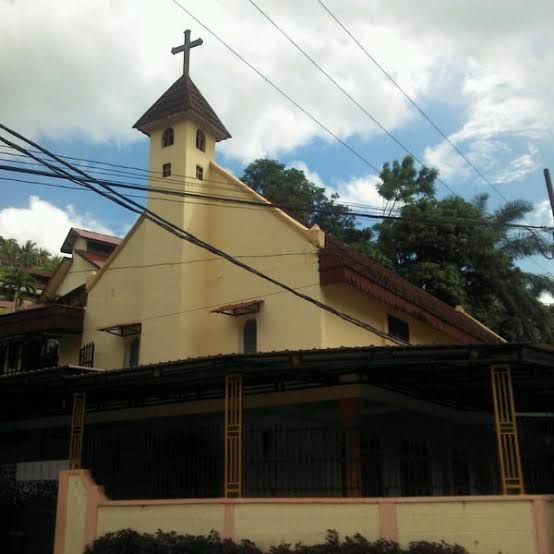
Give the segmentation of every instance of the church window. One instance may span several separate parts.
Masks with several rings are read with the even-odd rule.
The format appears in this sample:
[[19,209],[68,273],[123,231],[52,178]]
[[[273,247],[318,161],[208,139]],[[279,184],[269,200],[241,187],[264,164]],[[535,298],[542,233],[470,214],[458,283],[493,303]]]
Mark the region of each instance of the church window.
[[196,179],[201,180],[203,180],[203,167],[199,165],[197,165],[196,168]]
[[168,128],[164,130],[162,137],[162,147],[166,147],[174,144],[174,131],[172,128]]
[[205,152],[206,145],[206,141],[205,134],[201,129],[197,129],[196,136],[196,148],[201,151]]
[[388,314],[388,334],[397,338],[404,340],[405,342],[409,342],[410,338],[409,329],[409,324],[405,321]]
[[243,331],[243,352],[246,354],[257,353],[257,321],[254,319],[250,319],[244,324]]
[[169,163],[165,163],[167,164],[163,164],[162,169],[162,176],[165,177],[169,177],[171,174],[171,164]]
[[129,344],[128,365],[132,368],[138,367],[139,363],[140,343],[140,337],[134,337]]

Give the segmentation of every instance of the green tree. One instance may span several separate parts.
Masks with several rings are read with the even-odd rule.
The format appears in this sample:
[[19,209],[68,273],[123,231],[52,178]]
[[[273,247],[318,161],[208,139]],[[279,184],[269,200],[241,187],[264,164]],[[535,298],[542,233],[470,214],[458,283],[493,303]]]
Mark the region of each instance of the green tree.
[[30,268],[40,266],[39,262],[38,251],[36,243],[28,239],[23,245],[19,247],[19,263],[24,267]]
[[13,300],[14,306],[14,311],[18,309],[22,304],[25,294],[30,295],[34,295],[36,292],[36,284],[33,278],[26,272],[15,267],[2,267],[0,270],[0,283],[2,287],[7,293],[10,300]]
[[339,196],[335,193],[327,195],[325,189],[308,180],[303,171],[295,168],[286,168],[285,165],[275,160],[265,159],[257,159],[246,168],[241,179],[256,191],[273,203],[281,207],[293,217],[309,226],[316,224],[338,238],[347,242],[361,247],[366,246],[373,236],[372,228],[359,228],[354,217],[349,209],[337,203]]
[[381,182],[376,186],[379,193],[387,202],[384,211],[390,215],[396,207],[398,203],[404,203],[413,201],[414,199],[422,196],[433,197],[435,193],[435,188],[434,183],[438,175],[438,170],[422,167],[418,172],[415,167],[415,161],[411,156],[407,156],[400,162],[394,159],[393,164],[385,163],[380,174]]
[[[403,221],[386,221],[378,226],[378,246],[384,256],[391,260],[393,266],[403,277],[452,305],[461,304],[473,315],[509,340],[554,342],[552,312],[537,299],[540,293],[554,290],[554,281],[547,277],[524,272],[515,265],[517,261],[536,254],[549,251],[548,243],[542,238],[525,231],[514,233],[507,225],[519,221],[532,210],[532,205],[520,200],[509,202],[491,214],[487,212],[487,195],[480,195],[471,201],[452,196],[439,200],[434,197],[432,182],[438,173],[430,171],[431,183],[425,184],[426,190],[420,188],[412,172],[413,184],[404,174],[396,188],[407,192],[398,198],[404,203],[400,210]],[[389,181],[387,191],[394,190],[394,176],[401,173],[387,173]],[[430,223],[441,222],[439,226]],[[402,167],[397,163],[392,167]]]

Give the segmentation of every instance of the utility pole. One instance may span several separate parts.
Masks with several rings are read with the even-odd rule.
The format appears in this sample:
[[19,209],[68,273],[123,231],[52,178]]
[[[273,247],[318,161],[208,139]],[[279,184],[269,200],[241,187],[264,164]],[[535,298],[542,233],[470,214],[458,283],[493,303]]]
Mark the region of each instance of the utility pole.
[[[549,170],[548,168],[545,168],[544,171],[545,180],[552,212],[554,219],[554,191]],[[554,231],[553,233],[553,246],[554,244]]]

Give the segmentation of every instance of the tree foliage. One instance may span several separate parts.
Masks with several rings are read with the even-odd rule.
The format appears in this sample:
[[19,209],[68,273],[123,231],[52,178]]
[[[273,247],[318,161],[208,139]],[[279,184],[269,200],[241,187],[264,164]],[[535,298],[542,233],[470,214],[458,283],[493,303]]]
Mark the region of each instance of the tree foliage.
[[13,238],[6,239],[0,236],[0,266],[10,266],[25,269],[34,269],[44,271],[53,271],[57,266],[61,260],[61,256],[52,256],[48,250],[42,248],[38,248],[35,242],[28,240],[21,245]]
[[508,225],[524,218],[532,209],[532,205],[522,200],[509,202],[493,212],[488,212],[488,195],[482,194],[469,201],[454,195],[439,199],[435,195],[435,182],[439,171],[424,167],[417,171],[413,159],[408,156],[402,160],[384,164],[377,190],[386,201],[385,214],[400,214],[402,220],[387,220],[372,227],[362,227],[348,208],[341,206],[337,193],[328,194],[325,189],[309,181],[301,170],[286,167],[277,161],[261,159],[254,161],[244,171],[243,180],[273,203],[283,207],[294,217],[311,226],[316,223],[326,231],[398,272],[403,277],[452,305],[461,305],[472,315],[510,341],[538,341],[554,343],[554,310],[538,301],[544,291],[554,295],[554,281],[549,277],[523,271],[516,263],[532,255],[552,251],[552,247],[543,237],[525,230],[515,232]]
[[62,257],[53,256],[46,250],[37,247],[36,243],[29,240],[21,245],[13,238],[7,239],[0,237],[0,287],[4,297],[13,302],[14,309],[20,308],[25,297],[35,296],[37,288],[37,284],[32,276],[32,271],[54,271]]

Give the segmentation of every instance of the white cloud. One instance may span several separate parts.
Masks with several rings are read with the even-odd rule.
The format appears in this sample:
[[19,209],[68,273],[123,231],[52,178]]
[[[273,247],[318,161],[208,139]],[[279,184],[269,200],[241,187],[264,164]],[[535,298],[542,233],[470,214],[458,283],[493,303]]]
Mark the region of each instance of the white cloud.
[[384,209],[385,201],[379,194],[376,187],[380,180],[377,176],[372,175],[352,177],[351,179],[341,181],[334,185],[330,185],[324,181],[318,173],[310,169],[304,161],[298,160],[288,163],[288,167],[294,167],[303,171],[307,178],[315,184],[325,189],[328,195],[335,193],[339,193],[339,202],[350,204],[355,211],[356,206],[380,210]]
[[526,216],[526,223],[533,225],[554,226],[554,220],[550,203],[548,199],[545,200],[534,205],[534,210]]
[[538,155],[538,150],[530,144],[528,152],[514,159],[510,162],[509,166],[501,171],[496,175],[495,180],[498,183],[508,183],[521,180],[536,169],[539,164],[537,157]]
[[[26,133],[57,138],[71,138],[77,135],[98,141],[125,141],[142,136],[130,127],[179,75],[181,60],[170,55],[170,48],[181,41],[183,28],[191,26],[194,36],[201,35],[205,44],[192,52],[191,75],[235,138],[220,145],[223,153],[243,161],[266,155],[274,156],[319,137],[331,138],[319,126],[294,107],[170,2],[92,0],[86,3],[63,0],[52,2],[33,0],[8,2],[0,0],[0,72],[11,77],[3,81],[0,91],[0,104],[9,124]],[[198,0],[185,5],[286,92],[341,137],[368,136],[380,131],[349,102],[251,6],[238,0]],[[356,98],[391,129],[397,128],[413,116],[405,101],[350,42],[319,7],[285,0],[259,2],[267,11]],[[416,97],[429,89],[436,56],[428,56],[428,41],[391,32],[390,25],[377,25],[352,13],[346,18],[360,36],[371,37],[372,44],[378,44],[384,61],[400,74],[402,82]]]
[[34,241],[39,247],[44,248],[54,254],[59,254],[60,248],[71,226],[108,234],[115,234],[110,230],[88,215],[77,213],[71,204],[62,209],[36,196],[30,196],[28,207],[21,208],[9,207],[0,210],[0,236],[7,238],[14,238],[20,243],[29,240]]
[[[141,136],[130,127],[178,76],[182,61],[170,55],[170,48],[178,43],[186,26],[205,40],[203,46],[192,51],[192,76],[235,138],[219,145],[223,153],[245,162],[259,156],[275,156],[320,137],[332,140],[322,129],[286,101],[171,2],[148,2],[144,0],[93,0],[89,2],[29,0],[11,2],[0,0],[0,73],[11,77],[0,86],[0,103],[6,122],[27,133],[54,138],[80,136],[99,141],[128,141]],[[554,60],[540,44],[548,44],[554,2],[535,0],[531,9],[524,0],[506,0],[499,10],[496,3],[471,0],[462,3],[422,0],[410,11],[399,1],[329,0],[329,7],[345,22],[409,93],[426,108],[433,99],[458,106],[465,119],[451,138],[479,162],[491,141],[503,140],[508,133],[535,140],[552,124],[554,105],[549,99]],[[250,4],[237,0],[189,0],[185,6],[340,137],[367,136],[381,132],[281,36]],[[317,4],[286,0],[258,0],[261,6],[363,105],[391,130],[397,130],[415,118],[414,110]],[[454,162],[448,149],[439,144],[427,152],[427,161],[444,165],[443,176],[461,170],[460,160]]]
[[385,201],[379,194],[376,187],[380,180],[377,176],[370,175],[366,177],[356,177],[347,181],[339,182],[336,189],[339,194],[342,201],[353,204],[361,204],[372,209],[382,210],[385,206]]
[[539,300],[543,303],[547,305],[553,305],[554,303],[554,297],[550,294],[545,292],[540,295]]
[[[513,43],[507,43],[502,57],[494,50],[482,54],[479,62],[472,58],[466,64],[460,94],[466,104],[463,122],[460,128],[448,136],[449,140],[462,150],[471,161],[495,183],[504,184],[519,181],[536,169],[539,163],[539,151],[532,143],[551,140],[550,128],[554,123],[554,107],[548,97],[548,83],[546,79],[537,76],[544,72],[551,73],[554,69],[554,61],[535,56],[535,40],[515,36]],[[482,183],[469,166],[457,155],[445,140],[425,149],[425,162],[439,168],[443,178],[473,178],[476,183]],[[539,26],[537,36],[543,30]]]
[[304,161],[296,160],[291,162],[286,166],[293,168],[303,171],[307,179],[314,183],[316,185],[323,188],[328,189],[328,187],[317,172],[311,170]]

